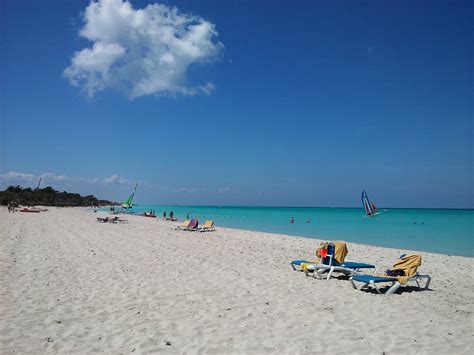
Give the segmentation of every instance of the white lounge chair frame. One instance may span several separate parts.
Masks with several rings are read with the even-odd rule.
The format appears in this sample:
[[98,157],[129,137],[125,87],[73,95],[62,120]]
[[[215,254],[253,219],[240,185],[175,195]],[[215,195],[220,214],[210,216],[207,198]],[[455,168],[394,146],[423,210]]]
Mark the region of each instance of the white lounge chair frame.
[[[342,265],[332,265],[334,261],[334,254],[329,254],[325,257],[329,258],[329,264],[314,263],[308,262],[306,267],[304,271],[306,276],[310,276],[311,271],[312,272],[312,276],[321,280],[324,280],[323,274],[327,272],[326,280],[330,280],[334,272],[339,272],[344,274],[348,276],[357,274],[361,274],[365,273],[356,268],[349,268]],[[297,269],[294,264],[290,263],[294,271],[301,270],[301,265]],[[346,260],[347,262],[351,262],[350,260]]]
[[[170,228],[173,230],[185,230],[189,224],[190,222],[190,220],[184,220],[182,224],[175,227]],[[189,222],[185,225],[184,224],[185,222]]]
[[206,225],[208,221],[206,221],[205,224],[197,228],[199,229],[196,229],[200,232],[207,232],[214,231],[216,230],[214,226],[214,222],[213,221],[211,226],[206,226]]
[[[399,281],[392,281],[392,284],[386,292],[383,294],[379,288],[373,280],[371,280],[363,285],[360,289],[368,288],[369,286],[373,288],[380,294],[391,295],[395,293],[399,289],[401,285]],[[417,285],[420,290],[424,289],[428,289],[431,281],[431,276],[427,275],[421,275],[417,273],[415,275],[408,279],[407,284],[414,281]],[[424,288],[423,289],[418,281],[425,279],[426,281]],[[357,287],[351,276],[350,280],[352,285],[355,290]]]
[[[348,268],[343,266],[338,265],[338,266],[334,265],[332,266],[324,264],[309,264],[305,272],[307,276],[309,276],[309,272],[313,270],[313,277],[318,278],[321,280],[325,279],[330,280],[334,272],[339,272],[349,276],[350,275],[362,274],[366,272],[359,271],[359,269]],[[323,278],[323,274],[327,272],[327,276]],[[330,264],[332,261],[332,256],[330,256]]]

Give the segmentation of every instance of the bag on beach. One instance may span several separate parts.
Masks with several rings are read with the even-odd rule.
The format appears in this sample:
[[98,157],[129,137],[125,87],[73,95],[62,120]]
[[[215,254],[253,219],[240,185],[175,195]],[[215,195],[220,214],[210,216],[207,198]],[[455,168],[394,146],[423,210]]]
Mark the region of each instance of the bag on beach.
[[389,269],[387,270],[386,271],[386,275],[389,276],[395,276],[393,277],[401,276],[405,276],[405,274],[404,270],[398,269],[392,269],[394,270]]
[[316,253],[315,253],[317,257],[322,259],[323,258],[327,256],[327,250],[329,243],[327,242],[321,242],[320,245],[320,247],[316,249]]

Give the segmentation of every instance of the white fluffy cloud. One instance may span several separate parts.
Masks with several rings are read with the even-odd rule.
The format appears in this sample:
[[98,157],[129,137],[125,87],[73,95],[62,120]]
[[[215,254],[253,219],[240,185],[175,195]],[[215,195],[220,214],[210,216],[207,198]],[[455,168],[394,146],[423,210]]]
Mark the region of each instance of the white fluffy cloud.
[[108,178],[103,179],[105,180],[103,181],[108,184],[113,183],[123,185],[131,184],[132,183],[128,180],[115,174]]
[[220,187],[222,188],[218,188],[217,192],[220,194],[222,194],[228,192],[232,190],[230,187]]
[[211,93],[215,90],[215,85],[210,82],[205,82],[207,83],[198,87],[208,96],[212,94]]
[[[216,59],[224,45],[216,40],[218,34],[214,25],[198,16],[182,13],[177,8],[159,4],[152,4],[142,9],[134,9],[128,0],[99,0],[90,2],[83,15],[84,25],[80,32],[81,36],[93,42],[92,47],[74,53],[70,66],[64,70],[64,75],[72,85],[79,87],[91,97],[98,92],[111,88],[124,92],[131,98],[154,94],[176,94],[193,95],[198,91],[195,87],[189,86],[186,79],[186,72],[190,65]],[[208,82],[197,87],[208,95],[213,91],[214,85]]]

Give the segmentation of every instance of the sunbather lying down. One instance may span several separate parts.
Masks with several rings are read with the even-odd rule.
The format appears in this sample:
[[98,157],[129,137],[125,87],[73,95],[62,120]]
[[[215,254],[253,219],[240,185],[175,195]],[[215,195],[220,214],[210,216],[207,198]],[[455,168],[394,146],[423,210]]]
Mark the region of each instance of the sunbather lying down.
[[117,216],[115,217],[107,217],[103,218],[101,217],[97,217],[97,221],[103,223],[128,223],[128,220],[122,219],[121,219]]

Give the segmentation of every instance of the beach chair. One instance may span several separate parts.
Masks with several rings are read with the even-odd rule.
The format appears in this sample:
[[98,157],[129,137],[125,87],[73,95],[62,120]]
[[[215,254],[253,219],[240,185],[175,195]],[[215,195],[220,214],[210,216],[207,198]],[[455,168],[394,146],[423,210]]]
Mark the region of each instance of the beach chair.
[[[307,272],[307,269],[308,265],[318,264],[321,262],[321,258],[317,254],[318,258],[317,259],[309,260],[301,260],[303,259],[292,260],[290,263],[291,267],[296,271],[303,271]],[[323,249],[327,250],[329,243],[327,242],[322,242],[317,250],[317,251]]]
[[115,223],[119,223],[123,224],[128,223],[128,220],[124,219],[120,219],[119,217],[115,217],[113,222]]
[[[405,286],[410,282],[415,282],[420,290],[423,289],[428,289],[431,281],[431,276],[418,274],[417,270],[421,263],[421,256],[417,255],[409,255],[401,258],[394,264],[392,270],[387,270],[385,274],[364,275],[364,274],[355,275],[350,278],[351,283],[354,289],[357,289],[355,282],[359,282],[363,283],[361,290],[370,287],[376,290],[380,294],[390,295],[395,293],[401,286]],[[379,283],[389,283],[388,289],[383,293],[381,289],[376,285]],[[420,282],[421,280],[425,280],[425,284],[424,288],[421,287]],[[394,276],[392,275],[399,273],[399,276]]]
[[191,219],[191,220],[185,229],[182,230],[189,231],[197,231],[199,226],[199,223],[197,219]]
[[106,218],[97,217],[97,221],[103,223],[128,223],[128,220],[122,219],[121,219],[117,216],[113,217],[104,217]]
[[187,228],[190,222],[190,220],[185,220],[181,225],[174,228],[174,230],[182,230]]
[[201,232],[215,231],[214,222],[215,221],[210,220],[206,220],[204,225],[198,229]]
[[323,274],[328,281],[331,278],[334,272],[341,273],[348,276],[361,273],[363,269],[375,269],[375,265],[347,260],[344,260],[348,252],[347,244],[344,242],[337,241],[333,243],[327,243],[326,251],[326,255],[317,262],[309,262],[302,260],[295,260],[290,263],[294,270],[301,269],[308,277],[311,273],[315,277],[323,280]]

